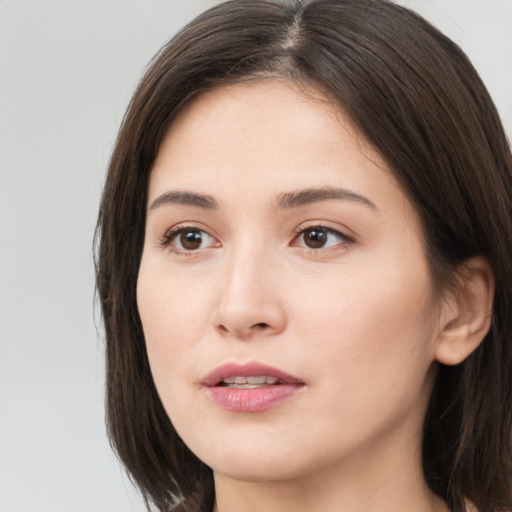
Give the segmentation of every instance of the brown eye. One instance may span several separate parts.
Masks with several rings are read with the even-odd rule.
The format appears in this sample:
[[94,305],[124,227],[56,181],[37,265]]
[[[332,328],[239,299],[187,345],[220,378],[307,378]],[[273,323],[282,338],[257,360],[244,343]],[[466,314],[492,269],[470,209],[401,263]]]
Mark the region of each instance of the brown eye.
[[211,247],[217,246],[218,244],[214,238],[206,232],[200,229],[192,227],[180,227],[165,235],[162,239],[162,245],[169,248],[174,252],[178,253],[191,252]]
[[293,242],[292,246],[300,246],[315,250],[339,247],[346,247],[355,241],[352,238],[337,230],[319,225],[315,226],[312,226],[302,230],[300,232]]
[[195,250],[200,248],[203,242],[202,231],[198,230],[187,230],[182,232],[179,236],[179,241],[182,248],[186,250]]
[[308,247],[314,249],[318,249],[323,247],[327,243],[328,237],[328,232],[326,229],[318,228],[312,228],[304,231],[302,237],[303,235],[304,244]]

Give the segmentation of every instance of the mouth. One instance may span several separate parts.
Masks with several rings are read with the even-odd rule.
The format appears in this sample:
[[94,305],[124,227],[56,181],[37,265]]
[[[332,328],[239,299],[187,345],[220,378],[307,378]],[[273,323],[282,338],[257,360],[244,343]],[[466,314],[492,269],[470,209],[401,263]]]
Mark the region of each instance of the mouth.
[[224,379],[216,385],[227,387],[234,389],[252,389],[276,385],[280,384],[279,378],[275,377],[263,375],[261,376],[250,376],[246,377],[240,376],[233,377],[235,376],[228,377]]
[[207,393],[214,403],[229,411],[242,412],[260,412],[270,409],[295,396],[305,385],[304,381],[278,369],[267,365],[255,362],[243,364],[229,363],[217,368],[205,377],[201,383],[205,386]]
[[209,387],[219,386],[237,389],[247,389],[272,386],[281,385],[303,385],[304,381],[281,370],[268,365],[256,362],[250,362],[245,364],[231,363],[225,364],[217,368],[207,375],[201,382],[204,386]]

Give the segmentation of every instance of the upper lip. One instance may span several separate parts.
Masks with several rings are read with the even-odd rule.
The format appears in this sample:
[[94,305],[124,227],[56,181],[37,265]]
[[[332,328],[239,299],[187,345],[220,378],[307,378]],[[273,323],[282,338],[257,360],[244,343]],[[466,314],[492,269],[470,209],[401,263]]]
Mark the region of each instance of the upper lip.
[[261,376],[277,377],[280,384],[305,384],[302,380],[274,367],[258,362],[250,362],[243,364],[233,362],[224,364],[216,368],[202,379],[201,383],[208,387],[215,386],[226,378],[240,376],[240,377]]

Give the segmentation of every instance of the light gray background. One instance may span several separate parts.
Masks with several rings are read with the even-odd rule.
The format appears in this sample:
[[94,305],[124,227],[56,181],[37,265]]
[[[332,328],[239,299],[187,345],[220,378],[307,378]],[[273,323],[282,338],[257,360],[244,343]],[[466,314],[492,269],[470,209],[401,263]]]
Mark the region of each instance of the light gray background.
[[[91,245],[101,186],[115,134],[131,94],[149,58],[180,26],[215,1],[205,0],[0,0],[0,512],[140,512],[144,507],[112,455],[104,433],[103,410],[103,347],[93,321],[93,269]],[[502,114],[509,135],[512,131],[512,0],[402,0],[425,15],[463,46],[484,78]]]

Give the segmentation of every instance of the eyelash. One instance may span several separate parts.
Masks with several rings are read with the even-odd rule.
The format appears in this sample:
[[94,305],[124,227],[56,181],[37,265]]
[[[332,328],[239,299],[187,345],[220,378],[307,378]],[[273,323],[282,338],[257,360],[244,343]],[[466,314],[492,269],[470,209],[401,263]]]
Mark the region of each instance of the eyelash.
[[302,245],[301,247],[311,253],[318,254],[322,252],[332,252],[341,245],[345,249],[356,241],[353,238],[338,230],[320,223],[321,224],[312,224],[305,226],[300,226],[295,232],[295,236],[292,242],[299,240],[301,236],[303,237],[307,232],[320,231],[325,232],[329,235],[333,235],[339,238],[341,242],[327,247],[313,248]]
[[[305,245],[300,245],[303,249],[311,253],[318,254],[322,252],[329,252],[335,250],[340,244],[345,248],[355,242],[353,238],[334,228],[320,224],[312,224],[305,226],[300,226],[295,232],[291,245],[297,247],[294,243],[307,232],[320,231],[339,238],[342,242],[326,247],[311,248]],[[173,247],[173,243],[182,233],[193,232],[205,234],[209,237],[215,240],[207,231],[192,225],[178,225],[165,232],[159,241],[159,245],[164,248],[168,248],[173,253],[189,257],[197,254],[200,248],[188,250],[183,248],[179,248]]]
[[192,232],[202,233],[213,239],[215,239],[206,231],[196,226],[190,225],[178,225],[165,232],[163,236],[159,239],[159,245],[164,248],[168,248],[171,252],[188,257],[196,255],[198,251],[196,250],[189,250],[178,248],[173,247],[172,243],[183,233]]

